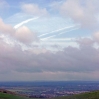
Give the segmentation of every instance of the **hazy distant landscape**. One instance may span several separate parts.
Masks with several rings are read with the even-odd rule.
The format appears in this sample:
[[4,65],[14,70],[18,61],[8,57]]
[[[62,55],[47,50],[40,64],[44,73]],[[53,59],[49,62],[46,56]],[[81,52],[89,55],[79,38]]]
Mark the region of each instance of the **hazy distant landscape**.
[[[0,99],[99,99],[99,91],[95,91],[83,93],[69,96],[63,96],[51,98],[42,98],[44,97],[34,98],[30,97],[30,98],[26,96],[16,94],[8,93],[7,92],[7,91],[3,92],[0,92]],[[5,94],[5,92],[6,92],[6,93]]]
[[59,81],[61,82],[57,81],[59,82],[51,81],[53,82],[48,81],[50,82],[46,82],[42,81],[44,82],[0,82],[0,89],[4,89],[15,93],[19,95],[24,95],[31,98],[51,98],[55,97],[70,96],[83,93],[94,91],[99,90],[99,82],[91,81],[84,81],[86,82],[82,81],[84,82],[78,81]]

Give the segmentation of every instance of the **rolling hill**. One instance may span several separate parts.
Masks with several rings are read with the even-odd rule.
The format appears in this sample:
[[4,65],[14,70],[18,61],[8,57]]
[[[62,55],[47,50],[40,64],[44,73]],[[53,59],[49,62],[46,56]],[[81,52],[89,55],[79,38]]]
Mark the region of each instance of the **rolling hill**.
[[[81,94],[69,96],[65,96],[61,97],[49,98],[52,99],[99,99],[99,91],[92,91],[94,92],[89,92]],[[35,98],[30,98],[22,96],[17,95],[10,93],[6,93],[0,92],[0,99],[33,99]],[[37,99],[36,97],[35,99]]]
[[1,93],[0,91],[0,99],[31,99],[26,97],[16,95],[5,93]]

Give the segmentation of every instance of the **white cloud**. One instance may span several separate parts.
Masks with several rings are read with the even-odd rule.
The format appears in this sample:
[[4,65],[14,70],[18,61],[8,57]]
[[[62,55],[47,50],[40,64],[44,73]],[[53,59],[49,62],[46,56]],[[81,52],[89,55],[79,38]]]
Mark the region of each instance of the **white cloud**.
[[97,24],[97,21],[96,16],[98,12],[99,14],[99,11],[96,9],[99,9],[98,4],[97,6],[97,2],[99,5],[99,1],[97,0],[85,0],[87,1],[79,0],[66,0],[59,8],[61,14],[67,17],[71,17],[74,21],[82,24],[82,27],[88,27],[86,28],[90,27],[93,28],[94,27],[95,28]]
[[7,34],[10,35],[8,34],[13,35],[14,31],[15,32],[12,26],[4,23],[2,19],[0,17],[0,32],[3,33]]
[[20,41],[24,43],[30,43],[37,40],[36,33],[33,32],[29,30],[29,28],[25,26],[21,26],[23,27],[18,28],[15,33],[15,37]]
[[23,12],[24,11],[26,13],[31,14],[35,16],[38,16],[47,15],[48,13],[46,9],[47,8],[41,8],[36,4],[22,4],[21,8]]
[[91,38],[82,38],[76,41],[81,45],[79,46],[93,46],[94,42],[95,43],[93,39]]
[[7,24],[4,23],[2,19],[0,19],[0,33],[2,34],[11,36],[13,39],[17,39],[19,41],[25,44],[29,44],[33,42],[33,41],[37,41],[37,37],[35,32],[30,31],[30,29],[28,27],[24,26],[21,27],[15,30],[11,25]]
[[93,36],[94,40],[99,43],[99,31],[98,31],[94,33]]

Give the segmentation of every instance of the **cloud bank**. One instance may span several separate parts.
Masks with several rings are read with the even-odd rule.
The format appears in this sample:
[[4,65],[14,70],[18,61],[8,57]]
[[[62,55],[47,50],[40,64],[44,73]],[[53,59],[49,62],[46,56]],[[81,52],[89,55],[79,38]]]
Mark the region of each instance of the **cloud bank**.
[[[50,78],[46,78],[46,74],[44,77],[43,73],[44,74],[48,72],[50,77],[52,74],[57,80],[57,74],[61,76],[62,75],[64,75],[64,80],[69,79],[69,80],[73,79],[76,80],[77,78],[73,75],[81,75],[81,77],[79,78],[77,79],[81,80],[81,79],[84,80],[83,75],[81,74],[83,74],[88,77],[90,77],[90,79],[94,79],[94,77],[92,73],[96,72],[94,71],[99,71],[99,49],[97,49],[92,46],[95,43],[90,39],[85,39],[87,40],[81,39],[83,40],[77,41],[79,45],[79,48],[72,47],[68,47],[66,48],[62,51],[58,51],[55,53],[51,53],[53,52],[46,50],[44,53],[44,51],[37,54],[36,52],[35,54],[34,48],[28,49],[24,51],[22,50],[20,46],[16,45],[12,47],[10,46],[12,45],[7,44],[1,40],[0,47],[0,60],[1,60],[0,64],[1,70],[0,68],[0,73],[2,74],[6,72],[6,73],[11,74],[11,73],[15,75],[14,73],[16,73],[16,75],[20,74],[33,75],[37,74],[37,75],[41,74],[41,75],[38,79],[43,76],[42,80],[45,76],[46,80],[50,79],[51,81],[51,77]],[[19,78],[21,79],[23,75],[19,75],[21,76]],[[96,79],[98,79],[98,77],[95,78]],[[40,51],[39,49],[38,51]],[[66,75],[67,73],[67,77]]]
[[91,0],[90,1],[88,0],[85,1],[81,0],[74,0],[76,1],[72,0],[66,0],[59,8],[60,13],[64,16],[67,17],[71,17],[74,21],[82,24],[82,27],[93,28],[94,27],[95,28],[98,23],[97,24],[97,20],[96,16],[97,18],[97,13],[99,13],[99,11],[96,9],[99,9],[99,5],[98,7],[99,1],[97,0],[93,0],[95,1]]

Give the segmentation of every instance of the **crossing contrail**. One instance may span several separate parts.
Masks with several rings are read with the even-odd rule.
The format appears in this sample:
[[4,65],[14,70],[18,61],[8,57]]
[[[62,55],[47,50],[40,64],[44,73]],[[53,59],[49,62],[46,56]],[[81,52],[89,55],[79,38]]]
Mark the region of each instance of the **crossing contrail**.
[[56,36],[57,35],[53,35],[42,39],[40,40],[45,40]]
[[30,21],[38,19],[40,17],[36,17],[34,18],[28,19],[14,26],[15,29],[19,28],[21,26],[26,23],[30,22]]
[[[53,39],[55,38],[51,39],[48,40],[51,42],[57,42],[61,41],[59,42],[65,41],[76,40],[76,38],[60,38],[62,39],[58,38]],[[45,41],[45,39],[41,40],[44,41]]]
[[48,34],[50,34],[63,30],[70,28],[75,27],[75,25],[71,26],[70,26],[58,29],[59,30],[55,30],[51,32],[43,34],[37,37],[41,37],[44,36]]
[[42,40],[46,40],[50,38],[52,38],[59,35],[69,32],[71,32],[71,31],[79,29],[80,28],[75,28],[70,30],[57,34],[58,35],[54,35],[44,38],[40,39]]
[[75,28],[74,28],[65,32],[60,33],[57,35],[59,35],[63,34],[67,32],[71,32],[71,31],[79,29],[79,27]]

